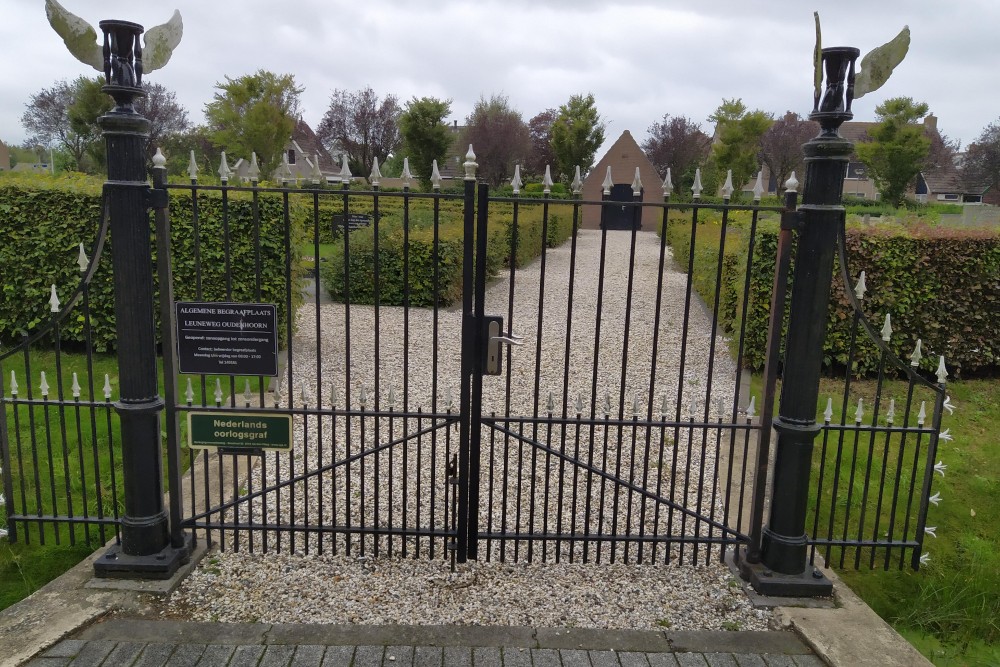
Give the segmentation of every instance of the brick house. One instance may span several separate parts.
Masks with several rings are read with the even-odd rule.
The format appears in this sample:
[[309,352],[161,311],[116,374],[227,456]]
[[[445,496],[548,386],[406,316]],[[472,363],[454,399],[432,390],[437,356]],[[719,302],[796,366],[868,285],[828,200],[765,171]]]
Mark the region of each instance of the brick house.
[[[587,201],[598,201],[602,199],[603,185],[609,166],[614,184],[611,190],[610,201],[634,201],[632,188],[636,167],[639,168],[642,185],[642,201],[648,203],[663,203],[662,178],[627,129],[622,134],[595,165],[584,180],[581,197]],[[609,229],[630,229],[633,211],[632,207],[618,207],[608,206],[605,211],[605,220]],[[640,229],[654,231],[662,218],[661,209],[654,207],[644,207],[641,211]],[[583,206],[581,227],[585,229],[601,229],[601,207]]]
[[[296,183],[303,181],[311,181],[313,177],[313,164],[318,155],[320,170],[327,182],[339,182],[340,165],[324,147],[311,127],[304,121],[299,119],[291,137],[284,150],[291,173],[290,181]],[[250,158],[240,158],[231,168],[233,172],[233,178],[245,182],[249,181]],[[280,182],[283,165],[279,164],[269,180]]]

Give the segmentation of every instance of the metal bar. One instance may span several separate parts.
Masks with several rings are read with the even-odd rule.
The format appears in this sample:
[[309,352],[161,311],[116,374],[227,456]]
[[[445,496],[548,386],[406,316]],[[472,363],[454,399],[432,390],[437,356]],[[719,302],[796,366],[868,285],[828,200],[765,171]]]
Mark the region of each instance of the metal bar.
[[464,195],[463,226],[464,232],[463,255],[462,332],[460,397],[460,435],[459,450],[457,516],[457,531],[456,558],[458,563],[465,563],[469,557],[470,541],[469,527],[470,523],[470,433],[472,369],[477,321],[473,312],[473,301],[474,279],[473,275],[475,219],[475,179],[465,179],[464,184]]
[[[887,540],[892,541],[894,533],[899,496],[900,484],[903,472],[906,438],[905,431],[901,436],[899,445],[893,493],[891,504],[889,525],[887,532]],[[914,387],[914,382],[910,381],[908,385],[907,397],[904,411],[903,426],[908,426],[911,414],[912,402]],[[891,551],[887,549],[885,555],[884,570],[889,571]]]
[[[610,193],[606,191],[602,196],[600,212],[601,243],[598,272],[597,298],[595,312],[594,355],[593,354],[590,408],[590,419],[595,420],[597,402],[597,387],[599,364],[600,341],[606,255],[607,235],[606,223],[607,219],[607,205]],[[602,477],[598,516],[598,532],[603,522],[604,496],[605,482]],[[605,427],[602,462],[607,460],[607,433]],[[583,563],[588,562],[589,552],[589,543],[584,542]],[[595,429],[592,424],[589,435],[590,440],[594,441]],[[588,479],[588,493],[593,480],[591,475]],[[598,544],[597,555],[597,562],[600,563],[600,549]],[[586,528],[590,531],[590,523],[588,518]],[[610,416],[605,413],[605,421]]]
[[[874,455],[875,437],[875,431],[870,432],[863,491],[858,526],[858,540],[862,539],[868,506],[868,500],[871,480],[872,464]],[[884,379],[884,371],[886,355],[884,350],[881,355],[872,416],[872,427],[877,426],[878,422],[882,388]],[[855,550],[855,569],[859,569],[860,565],[861,549]]]
[[938,382],[938,394],[935,401],[932,423],[933,432],[929,437],[925,469],[915,530],[914,539],[918,543],[911,556],[911,568],[916,571],[920,569],[920,561],[925,532],[929,503],[930,492],[932,484],[939,441],[939,436],[945,396],[945,382]]

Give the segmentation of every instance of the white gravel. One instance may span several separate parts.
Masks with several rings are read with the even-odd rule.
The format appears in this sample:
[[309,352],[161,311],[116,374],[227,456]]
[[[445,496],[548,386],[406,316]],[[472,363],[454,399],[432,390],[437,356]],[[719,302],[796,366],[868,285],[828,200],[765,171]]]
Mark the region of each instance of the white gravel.
[[[685,564],[677,567],[678,546],[671,547],[672,565],[626,564],[639,554],[636,545],[602,543],[600,564],[580,562],[585,554],[593,562],[599,546],[496,540],[481,543],[480,561],[451,568],[441,538],[379,538],[377,556],[371,537],[345,536],[283,535],[281,553],[273,552],[279,537],[270,532],[268,554],[247,554],[244,534],[240,552],[226,551],[207,557],[167,603],[164,612],[200,620],[282,622],[529,625],[618,628],[765,629],[769,615],[752,609],[728,569],[700,548],[697,566],[690,566],[691,546],[685,547]],[[646,449],[646,428],[567,427],[564,440],[560,427],[514,425],[515,439],[484,425],[481,529],[498,532],[622,533],[707,535],[709,527],[573,465],[529,443],[534,438],[560,451],[722,522],[722,483],[715,477],[717,438],[713,431],[653,428]],[[654,388],[650,389],[660,240],[652,233],[637,234],[631,303],[627,308],[631,234],[608,233],[601,310],[597,309],[601,233],[579,232],[567,379],[567,414],[590,416],[596,325],[600,324],[595,415],[644,419],[651,394],[654,420],[664,407],[667,420],[675,416],[687,277],[668,261],[664,273]],[[411,309],[405,327],[402,308],[379,309],[378,375],[376,379],[375,308],[350,307],[350,365],[346,364],[345,306],[309,303],[301,307],[292,353],[294,404],[342,407],[349,386],[352,408],[378,409],[432,408],[433,319],[431,310]],[[425,428],[432,432],[302,479],[242,505],[239,519],[253,521],[395,526],[406,524],[442,531],[453,519],[445,466],[457,449],[458,432],[410,418],[407,431]],[[515,272],[512,330],[525,338],[523,347],[512,348],[509,375],[483,380],[484,413],[527,415],[563,410],[570,244],[547,251],[542,325],[538,326],[538,294],[542,273],[540,260]],[[351,419],[351,439],[345,438],[346,418],[297,418],[294,453],[269,455],[244,484],[253,490],[346,458],[403,435],[403,419],[364,419]],[[683,418],[731,414],[735,371],[723,338],[717,338],[713,370],[709,378],[711,320],[699,303],[692,303],[685,355]],[[438,313],[437,411],[446,411],[449,396],[458,396],[461,312],[455,307]],[[488,286],[485,313],[508,316],[509,277],[504,275]],[[665,548],[645,546],[644,559],[662,563]],[[538,401],[535,390],[536,344],[540,344]],[[409,327],[408,358],[403,355],[404,328]],[[614,547],[617,563],[607,563]]]

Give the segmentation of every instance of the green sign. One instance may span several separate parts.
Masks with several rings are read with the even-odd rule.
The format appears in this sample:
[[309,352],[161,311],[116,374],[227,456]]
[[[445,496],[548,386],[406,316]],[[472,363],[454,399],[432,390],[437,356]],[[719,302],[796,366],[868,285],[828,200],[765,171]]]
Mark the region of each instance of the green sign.
[[215,412],[189,412],[188,417],[188,446],[193,449],[216,448],[243,449],[289,449],[291,445],[292,419],[291,415],[263,415],[259,413]]

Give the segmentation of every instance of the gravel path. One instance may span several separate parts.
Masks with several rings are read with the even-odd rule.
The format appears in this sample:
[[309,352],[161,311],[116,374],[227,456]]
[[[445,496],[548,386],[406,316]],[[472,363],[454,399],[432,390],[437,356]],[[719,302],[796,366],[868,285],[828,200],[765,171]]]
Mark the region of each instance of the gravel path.
[[[163,613],[226,621],[537,625],[613,628],[765,629],[768,616],[751,608],[727,568],[701,550],[697,566],[632,565],[640,549],[624,542],[562,543],[510,539],[483,541],[479,561],[450,569],[443,538],[326,536],[311,534],[284,538],[281,554],[218,553],[207,558],[169,601]],[[569,291],[570,243],[549,251],[544,259],[515,272],[512,302],[510,276],[499,277],[487,289],[485,313],[503,315],[526,344],[512,349],[508,376],[483,378],[484,414],[541,415],[566,414],[644,420],[651,395],[653,419],[675,419],[681,350],[685,357],[681,419],[731,414],[736,371],[720,336],[711,355],[711,319],[700,305],[692,303],[687,340],[683,341],[686,277],[666,262],[655,355],[653,351],[659,240],[653,233],[637,234],[631,296],[628,288],[631,234],[608,234],[602,285],[600,232],[580,231],[572,297]],[[526,532],[556,534],[707,534],[709,526],[635,491],[640,487],[721,522],[723,492],[715,470],[721,440],[713,430],[586,426],[510,425],[511,436],[484,426],[481,527],[498,537]],[[268,456],[246,483],[251,490],[324,465],[334,468],[287,485],[241,507],[241,519],[344,525],[414,526],[442,532],[454,520],[446,468],[457,449],[458,432],[433,420],[312,417],[296,419],[296,451]],[[292,353],[294,404],[342,407],[349,390],[352,408],[445,411],[458,393],[461,312],[457,309],[440,310],[436,323],[429,310],[390,308],[361,307],[350,307],[350,365],[347,360],[346,312],[340,303],[302,306]],[[404,428],[427,429],[424,436],[378,449],[391,436],[402,439]],[[572,464],[576,459],[633,484],[621,485]],[[644,560],[661,562],[668,553],[646,546]],[[544,300],[539,323],[538,295],[544,277]],[[601,556],[601,565],[581,563]],[[272,551],[280,537],[269,535]],[[657,376],[650,391],[651,367]]]

